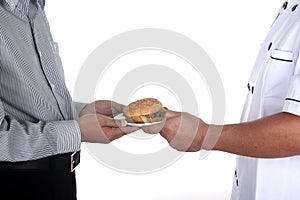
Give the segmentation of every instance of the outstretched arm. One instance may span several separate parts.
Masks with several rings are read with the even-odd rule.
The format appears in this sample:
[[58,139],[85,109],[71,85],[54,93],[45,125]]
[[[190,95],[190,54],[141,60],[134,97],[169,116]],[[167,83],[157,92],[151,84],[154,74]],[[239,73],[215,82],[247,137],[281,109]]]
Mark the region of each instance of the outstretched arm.
[[[216,144],[213,149],[245,156],[264,158],[274,158],[300,155],[300,116],[283,112],[251,122],[227,125],[224,125],[220,136]],[[170,144],[173,148],[182,151],[196,151],[200,150],[204,138],[209,126],[198,118],[187,113],[181,113],[170,111],[168,111],[167,121],[161,132],[161,134]],[[210,125],[217,129],[222,127],[214,125]],[[209,134],[220,134],[213,132]]]
[[222,132],[221,136],[218,141],[214,148],[215,150],[219,150],[241,155],[254,157],[267,158],[274,158],[291,156],[300,155],[300,118],[299,116],[283,112],[277,114],[254,121],[245,123],[230,125],[225,125]]

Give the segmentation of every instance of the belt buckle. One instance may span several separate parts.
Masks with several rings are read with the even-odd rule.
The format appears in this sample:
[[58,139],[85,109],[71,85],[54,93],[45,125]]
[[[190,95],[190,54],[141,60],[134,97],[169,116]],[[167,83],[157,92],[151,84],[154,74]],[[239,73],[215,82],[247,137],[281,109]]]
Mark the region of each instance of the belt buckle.
[[79,152],[75,152],[71,154],[70,159],[71,163],[70,161],[70,172],[73,172],[78,164],[80,163],[80,154]]

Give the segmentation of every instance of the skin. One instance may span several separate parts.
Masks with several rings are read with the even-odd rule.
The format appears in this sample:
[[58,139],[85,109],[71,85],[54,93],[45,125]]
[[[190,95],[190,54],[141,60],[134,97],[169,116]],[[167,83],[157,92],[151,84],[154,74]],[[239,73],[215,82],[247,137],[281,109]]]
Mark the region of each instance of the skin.
[[99,100],[85,106],[81,112],[78,120],[77,121],[79,125],[81,132],[81,141],[83,142],[98,143],[102,143],[106,144],[127,134],[137,130],[139,128],[126,126],[126,122],[123,120],[117,120],[113,119],[114,115],[121,112],[125,106],[112,101],[103,100]]
[[[213,147],[213,150],[217,150],[232,153],[239,155],[261,158],[275,158],[300,155],[300,117],[292,114],[282,112],[277,114],[253,121],[249,122],[220,126],[207,124],[202,120],[188,113],[184,113],[168,110],[166,113],[166,122],[159,124],[150,126],[142,127],[144,132],[153,134],[160,132],[161,136],[167,140],[171,147],[179,151],[194,152],[198,151],[202,148],[209,149],[203,141],[209,129],[213,130],[209,133],[218,137],[218,131],[214,130],[222,130],[217,142]],[[82,135],[82,141],[87,142],[108,143],[127,134],[139,129],[136,127],[126,126],[126,122],[119,120],[113,120],[113,115],[121,112],[124,106],[115,102],[109,101],[96,101],[86,106],[82,111],[78,120]]]
[[[212,150],[217,150],[245,156],[261,158],[276,158],[299,155],[300,153],[300,117],[295,115],[283,112],[254,121],[244,123],[223,125],[223,127],[215,125],[210,125],[195,116],[185,113],[176,112],[169,110],[166,114],[166,122],[160,132],[161,136],[165,138],[172,147],[180,151],[189,151],[193,152],[198,151],[202,148],[205,149],[207,148],[203,141],[209,128],[213,130],[216,129],[222,130],[221,134]],[[217,132],[212,131],[211,134],[217,134]]]

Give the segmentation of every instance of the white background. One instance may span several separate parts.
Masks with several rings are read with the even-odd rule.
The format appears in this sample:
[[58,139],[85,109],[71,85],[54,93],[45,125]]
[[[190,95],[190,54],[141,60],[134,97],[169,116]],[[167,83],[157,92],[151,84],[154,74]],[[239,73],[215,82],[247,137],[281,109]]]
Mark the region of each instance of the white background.
[[[233,0],[190,0],[186,1],[180,0],[111,0],[107,1],[91,0],[53,0],[47,1],[46,12],[54,39],[59,43],[61,56],[64,67],[67,85],[72,95],[77,76],[83,63],[90,53],[99,45],[110,38],[118,34],[135,29],[144,28],[160,28],[172,30],[183,34],[198,43],[208,54],[215,64],[222,79],[226,96],[226,123],[238,123],[247,90],[247,81],[259,47],[276,15],[278,9],[284,1],[278,0],[253,0],[249,1]],[[213,152],[203,160],[198,159],[199,153],[187,153],[178,162],[159,172],[141,175],[133,175],[117,172],[106,167],[95,160],[87,152],[83,144],[81,162],[77,169],[78,200],[94,200],[98,199],[113,200],[125,199],[138,200],[162,199],[179,200],[185,199],[192,200],[200,199],[219,200],[229,199],[234,172],[235,162],[235,156],[224,152]],[[170,100],[168,107],[177,109],[177,105]],[[129,140],[128,138],[121,138],[120,143]],[[155,139],[164,142],[159,136]],[[105,92],[100,91],[105,98]],[[205,120],[209,119],[200,114]]]

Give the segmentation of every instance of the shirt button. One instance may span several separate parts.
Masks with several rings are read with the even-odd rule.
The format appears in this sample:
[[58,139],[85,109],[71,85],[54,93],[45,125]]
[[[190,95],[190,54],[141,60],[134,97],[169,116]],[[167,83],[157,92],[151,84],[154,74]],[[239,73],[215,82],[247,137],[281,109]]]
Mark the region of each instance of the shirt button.
[[250,91],[251,90],[250,83],[248,83],[247,86],[248,90]]
[[287,0],[286,3],[285,1],[282,7],[284,10],[287,8],[288,4]]

